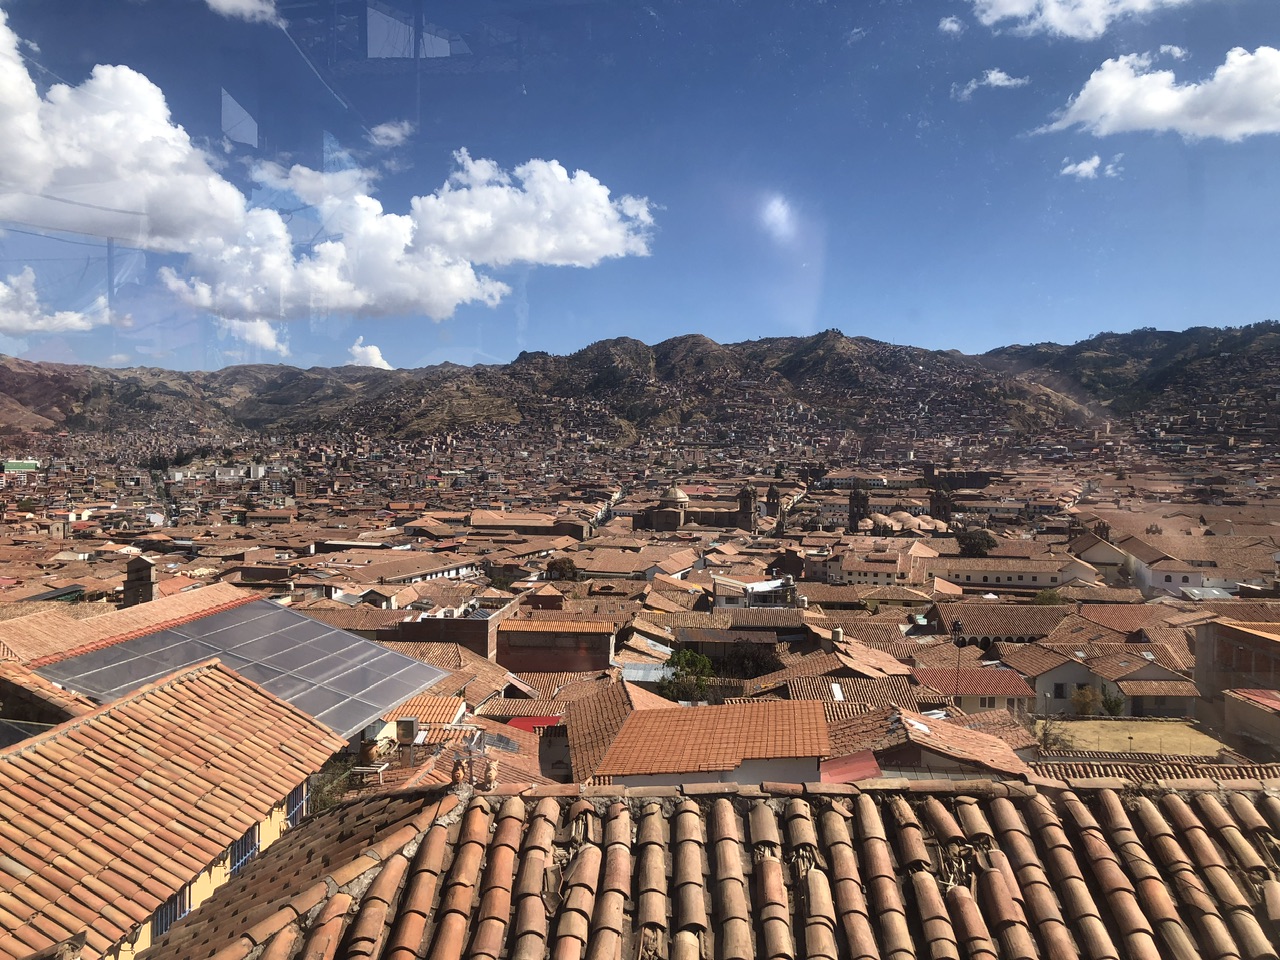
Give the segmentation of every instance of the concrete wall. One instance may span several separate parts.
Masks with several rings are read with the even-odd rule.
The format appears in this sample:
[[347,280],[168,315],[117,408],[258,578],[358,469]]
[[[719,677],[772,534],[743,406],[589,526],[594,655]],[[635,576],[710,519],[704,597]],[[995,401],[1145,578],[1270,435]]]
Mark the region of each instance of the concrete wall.
[[1237,738],[1264,743],[1280,753],[1280,712],[1247,701],[1234,696],[1226,696],[1224,700],[1225,730],[1233,739]]
[[[1042,674],[1032,682],[1037,694],[1035,710],[1040,713],[1055,714],[1074,714],[1070,697],[1079,683],[1098,688],[1098,678],[1082,664],[1071,661]],[[1064,688],[1064,696],[1058,699],[1053,696],[1055,684],[1062,684]]]
[[967,713],[971,713],[993,709],[1006,709],[1017,712],[1032,710],[1033,703],[1031,698],[1009,698],[1002,696],[994,697],[994,706],[981,706],[982,697],[974,696],[960,696],[958,706]]
[[608,669],[612,658],[614,638],[611,634],[530,632],[509,629],[498,632],[495,658],[496,662],[512,672],[549,671],[587,671]]

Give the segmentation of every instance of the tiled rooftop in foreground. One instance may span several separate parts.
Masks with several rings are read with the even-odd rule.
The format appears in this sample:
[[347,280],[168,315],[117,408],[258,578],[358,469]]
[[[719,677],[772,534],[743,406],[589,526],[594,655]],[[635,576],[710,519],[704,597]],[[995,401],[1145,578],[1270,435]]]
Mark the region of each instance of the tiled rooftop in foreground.
[[1199,781],[1138,785],[1119,780],[1023,783],[881,780],[856,785],[720,784],[677,787],[507,787],[488,795],[439,788],[375,796],[331,810],[301,825],[146,953],[143,960],[275,960],[300,957],[442,958],[671,958],[1001,958],[1177,960],[1275,957],[1279,900],[1280,781]]

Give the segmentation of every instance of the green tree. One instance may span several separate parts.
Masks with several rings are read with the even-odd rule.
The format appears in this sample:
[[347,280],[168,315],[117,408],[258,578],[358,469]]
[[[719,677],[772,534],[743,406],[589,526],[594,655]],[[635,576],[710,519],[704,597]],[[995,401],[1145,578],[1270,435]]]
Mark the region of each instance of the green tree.
[[720,663],[721,675],[750,679],[782,669],[783,664],[776,651],[774,644],[757,644],[744,641],[732,644]]
[[546,572],[549,579],[555,580],[578,581],[581,572],[572,558],[563,556],[554,558],[547,563]]
[[690,649],[683,649],[673,654],[667,662],[668,675],[657,683],[658,693],[669,700],[695,702],[706,700],[707,684],[713,673],[712,663],[708,658]]
[[1071,695],[1070,700],[1073,710],[1077,716],[1090,716],[1097,713],[1102,703],[1102,698],[1096,689],[1091,686],[1086,685],[1077,688]]
[[986,557],[990,551],[997,546],[997,542],[993,536],[985,530],[979,529],[972,529],[959,532],[956,537],[961,556],[968,558],[979,558]]
[[1100,697],[1100,705],[1102,712],[1109,716],[1117,717],[1123,715],[1126,702],[1126,698],[1118,689],[1104,685]]
[[1050,589],[1043,589],[1036,594],[1031,603],[1037,605],[1061,605],[1067,602],[1056,590]]

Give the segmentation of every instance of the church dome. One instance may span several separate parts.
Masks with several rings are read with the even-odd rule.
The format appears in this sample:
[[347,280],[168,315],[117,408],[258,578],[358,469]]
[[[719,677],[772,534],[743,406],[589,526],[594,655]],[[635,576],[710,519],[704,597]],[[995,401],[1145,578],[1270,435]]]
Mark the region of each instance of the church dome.
[[688,495],[682,491],[679,487],[674,484],[661,494],[660,498],[660,502],[664,504],[671,503],[687,503],[689,499]]

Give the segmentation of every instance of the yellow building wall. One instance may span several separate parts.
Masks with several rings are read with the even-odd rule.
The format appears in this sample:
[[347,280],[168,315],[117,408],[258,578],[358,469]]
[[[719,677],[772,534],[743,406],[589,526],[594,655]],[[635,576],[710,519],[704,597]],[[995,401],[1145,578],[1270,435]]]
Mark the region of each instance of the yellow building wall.
[[[229,852],[225,852],[189,883],[189,908],[193,911],[231,878]],[[259,855],[283,835],[287,827],[287,799],[272,808],[265,819],[259,822]],[[104,956],[109,960],[130,960],[150,947],[152,942],[152,918],[148,918],[136,929],[133,940],[122,942]]]

